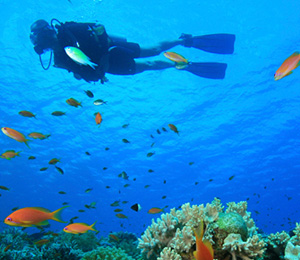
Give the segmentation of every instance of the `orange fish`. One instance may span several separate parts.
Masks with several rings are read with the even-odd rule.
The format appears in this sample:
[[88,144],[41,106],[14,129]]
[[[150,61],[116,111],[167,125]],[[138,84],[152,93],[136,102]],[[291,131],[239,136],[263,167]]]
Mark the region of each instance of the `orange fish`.
[[117,238],[117,236],[113,234],[109,234],[109,237],[114,240],[118,242],[120,240],[118,236]]
[[34,139],[38,139],[43,140],[48,138],[52,135],[49,135],[51,134],[45,135],[41,133],[35,132],[33,132],[28,135],[28,136]]
[[33,243],[36,244],[34,245],[40,246],[44,245],[50,242],[50,240],[46,239],[43,239],[39,240]]
[[60,162],[60,160],[56,158],[51,159],[48,163],[48,164],[54,165],[59,162]]
[[179,132],[176,126],[172,124],[168,124],[169,128],[173,131],[179,135]]
[[4,252],[7,252],[10,248],[12,245],[13,244],[10,244],[6,246],[4,250]]
[[25,111],[20,111],[19,114],[25,117],[32,117],[36,118],[36,117],[32,112],[28,111],[27,111],[23,110]]
[[83,107],[82,106],[80,101],[79,103],[76,99],[72,98],[67,99],[66,101],[68,104],[77,108],[79,106]]
[[63,229],[64,232],[74,234],[85,233],[89,230],[98,232],[94,227],[96,223],[96,222],[89,226],[88,224],[84,223],[74,223],[67,226]]
[[299,52],[295,52],[285,60],[276,72],[274,76],[275,81],[276,81],[282,78],[291,74],[292,72],[292,70],[296,69],[300,64],[300,54]]
[[163,211],[163,209],[154,207],[155,208],[151,208],[148,212],[150,214],[155,214],[159,213]]
[[4,134],[15,140],[19,142],[24,142],[28,147],[29,148],[30,148],[28,144],[26,143],[30,140],[27,140],[23,134],[11,128],[7,127],[2,127],[1,129]]
[[122,219],[129,218],[127,216],[121,213],[119,213],[115,215],[117,216],[117,217]]
[[49,225],[48,221],[49,219],[64,223],[67,223],[61,220],[61,213],[63,209],[64,209],[69,206],[65,206],[53,212],[47,209],[40,207],[29,207],[20,209],[15,211],[5,218],[4,223],[12,226],[16,226],[29,227],[34,226]]
[[196,251],[193,253],[196,260],[213,260],[214,258],[214,252],[211,243],[207,240],[202,241],[203,237],[204,229],[203,221],[202,219],[199,226],[196,230],[195,228],[194,231],[196,238]]
[[178,63],[183,63],[188,64],[188,60],[181,55],[174,52],[164,52],[164,56],[170,60],[175,62]]
[[98,112],[96,115],[95,120],[97,125],[100,125],[102,121],[102,117],[100,113]]
[[21,151],[20,152],[16,152],[13,150],[8,150],[1,155],[0,156],[2,158],[9,160],[17,156],[19,156],[19,154]]

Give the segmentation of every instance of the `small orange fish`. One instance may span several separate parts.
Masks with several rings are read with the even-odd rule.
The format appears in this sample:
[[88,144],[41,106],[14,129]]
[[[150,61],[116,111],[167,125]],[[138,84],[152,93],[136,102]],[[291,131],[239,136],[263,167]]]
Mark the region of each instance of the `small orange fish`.
[[290,75],[294,69],[296,69],[300,64],[300,54],[299,52],[295,52],[285,60],[276,72],[274,76],[275,81],[276,81],[283,78],[284,77]]
[[0,156],[2,158],[9,160],[17,156],[19,156],[19,153],[21,152],[16,152],[13,150],[8,150],[1,155]]
[[179,135],[179,132],[177,128],[174,124],[168,124],[169,128],[173,131]]
[[129,218],[127,216],[121,213],[119,213],[115,215],[117,216],[117,217],[122,219]]
[[100,125],[102,121],[102,117],[100,113],[98,112],[96,115],[95,120],[97,125]]
[[7,127],[2,127],[1,129],[4,134],[13,139],[19,142],[23,142],[28,146],[26,147],[30,148],[28,144],[26,143],[30,140],[27,140],[23,134],[11,128]]
[[64,232],[74,234],[85,233],[89,230],[94,231],[98,232],[97,231],[94,227],[96,223],[96,222],[91,225],[89,225],[85,223],[74,223],[67,226],[63,229]]
[[148,212],[150,214],[157,214],[162,212],[163,210],[164,209],[153,207],[155,208],[151,208]]
[[41,133],[35,132],[33,132],[28,135],[28,136],[34,139],[38,139],[43,140],[48,138],[52,135],[49,135],[51,134],[45,135]]
[[40,246],[44,245],[50,242],[50,240],[46,239],[43,239],[39,240],[33,243],[36,244],[34,245]]
[[195,228],[194,231],[196,238],[196,251],[193,253],[196,260],[213,260],[214,258],[214,252],[211,243],[207,240],[202,241],[203,237],[204,229],[203,221],[202,219],[199,226],[196,230]]
[[25,111],[20,111],[19,114],[25,117],[30,117],[28,118],[32,117],[36,118],[36,117],[32,112],[28,111],[27,111],[23,110]]
[[4,250],[4,252],[7,252],[10,248],[12,245],[13,244],[10,244],[6,246]]
[[79,103],[76,99],[72,98],[67,99],[66,101],[68,104],[77,108],[79,106],[83,107],[82,106],[80,101]]
[[61,213],[63,209],[64,209],[69,206],[65,206],[53,212],[47,209],[40,207],[29,207],[20,209],[15,211],[5,218],[4,223],[9,225],[12,226],[16,226],[29,227],[34,226],[49,225],[48,221],[49,219],[64,223],[67,223],[61,220]]
[[118,238],[117,236],[113,234],[109,234],[109,237],[114,240],[118,242],[119,242],[120,238],[119,240],[119,236]]
[[56,158],[51,159],[48,163],[48,164],[54,165],[59,162],[60,162],[60,160]]
[[164,56],[170,60],[175,62],[178,63],[183,63],[188,64],[188,60],[181,55],[174,52],[164,52]]

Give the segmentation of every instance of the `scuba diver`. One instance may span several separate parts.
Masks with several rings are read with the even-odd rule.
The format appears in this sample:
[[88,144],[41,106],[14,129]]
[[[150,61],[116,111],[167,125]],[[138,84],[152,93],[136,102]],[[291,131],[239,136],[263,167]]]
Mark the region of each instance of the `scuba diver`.
[[[149,70],[160,70],[175,67],[178,69],[188,71],[200,77],[215,79],[224,79],[227,64],[223,63],[207,62],[189,62],[182,56],[172,52],[164,52],[165,56],[172,61],[138,61],[135,59],[156,56],[165,51],[179,45],[196,48],[208,52],[222,54],[232,54],[234,50],[235,35],[231,34],[215,34],[199,36],[194,37],[189,34],[182,34],[178,40],[161,42],[156,46],[149,48],[142,48],[138,43],[128,42],[124,38],[108,35],[103,25],[98,23],[84,23],[68,22],[62,23],[56,19],[52,19],[50,24],[44,20],[38,20],[31,25],[31,30],[30,39],[34,47],[35,52],[39,55],[40,61],[42,66],[45,70],[49,69],[52,59],[54,55],[54,67],[65,69],[73,73],[76,79],[83,79],[88,82],[95,82],[100,80],[102,84],[107,80],[105,76],[106,73],[117,75],[131,75],[143,72]],[[48,65],[45,67],[40,56],[48,50],[51,51]]]

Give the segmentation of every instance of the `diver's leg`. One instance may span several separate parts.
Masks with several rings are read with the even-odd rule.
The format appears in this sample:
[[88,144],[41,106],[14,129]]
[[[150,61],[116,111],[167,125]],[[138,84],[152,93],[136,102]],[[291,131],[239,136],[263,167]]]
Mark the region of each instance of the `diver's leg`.
[[179,45],[183,45],[184,41],[183,39],[178,39],[180,40],[171,41],[167,41],[161,42],[156,46],[145,48],[146,47],[141,47],[140,50],[140,58],[155,56],[159,55],[162,52],[170,49],[174,47]]
[[147,70],[161,70],[169,68],[174,68],[174,63],[169,62],[165,61],[148,61],[146,62],[135,62],[135,74],[140,73]]

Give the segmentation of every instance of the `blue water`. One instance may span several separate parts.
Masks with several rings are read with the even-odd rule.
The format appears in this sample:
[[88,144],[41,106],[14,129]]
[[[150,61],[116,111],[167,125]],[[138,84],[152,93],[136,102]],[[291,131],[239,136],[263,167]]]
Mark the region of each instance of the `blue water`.
[[[15,1],[1,0],[0,23],[1,92],[0,107],[1,112],[0,125],[13,128],[27,135],[33,131],[52,135],[46,140],[34,140],[29,143],[31,149],[0,133],[0,153],[10,150],[22,151],[19,157],[9,160],[0,159],[0,185],[10,187],[9,191],[1,190],[0,220],[4,220],[14,207],[40,206],[53,210],[60,208],[65,201],[71,206],[62,213],[64,221],[79,215],[78,221],[91,224],[98,220],[96,227],[103,234],[113,231],[143,232],[155,216],[146,213],[151,207],[166,207],[165,212],[184,203],[199,204],[211,202],[214,197],[219,197],[225,206],[226,202],[246,200],[258,227],[267,233],[293,229],[295,221],[299,221],[300,123],[299,95],[300,70],[296,69],[293,74],[279,81],[274,82],[273,75],[282,62],[295,51],[299,50],[300,6],[297,1],[262,1],[254,0],[250,2],[229,0],[211,1],[164,1],[106,0],[100,1],[84,0],[37,1],[29,0]],[[160,41],[176,39],[183,32],[198,35],[216,33],[232,33],[236,35],[235,51],[233,55],[217,55],[190,48],[178,47],[171,49],[194,61],[224,62],[228,64],[225,80],[213,80],[201,78],[187,72],[170,69],[163,71],[150,71],[134,76],[119,76],[107,75],[110,82],[103,84],[91,84],[76,80],[69,72],[51,67],[47,72],[43,70],[29,40],[30,26],[37,19],[51,20],[53,17],[63,21],[90,22],[99,21],[105,25],[108,34],[120,35],[143,46],[152,46]],[[120,206],[129,219],[119,219],[110,204],[117,200],[129,202]],[[82,102],[83,108],[72,108],[65,102],[70,96]],[[48,161],[54,157],[62,159],[57,165],[66,173],[62,176]],[[18,112],[22,110],[28,110],[37,115],[37,119],[21,117]],[[101,112],[103,119],[101,127],[95,126],[94,112]],[[49,229],[56,231],[63,228],[64,224],[52,221]],[[92,102],[98,98],[108,101],[107,105],[95,106]],[[180,132],[179,136],[167,128],[169,123],[175,124]],[[67,116],[55,117],[50,114],[56,110],[66,111]],[[129,206],[138,203],[143,207],[140,212],[132,211]],[[118,177],[123,170],[130,176],[128,181]],[[96,97],[91,99],[83,92],[89,88]],[[83,205],[97,202],[96,209],[87,209]],[[30,155],[36,156],[37,160],[27,160]],[[122,143],[123,138],[129,139],[130,144]],[[156,152],[150,159],[146,155],[150,152]],[[43,172],[38,169],[49,166],[48,170]],[[127,129],[121,127],[125,124],[130,124]],[[84,192],[89,188],[94,189],[89,193]],[[166,60],[161,54],[157,59]],[[0,228],[5,229],[6,225],[2,223]],[[161,131],[164,126],[169,132]],[[65,195],[57,194],[65,190]],[[80,214],[78,209],[86,209]],[[85,155],[87,150],[92,156]]]

